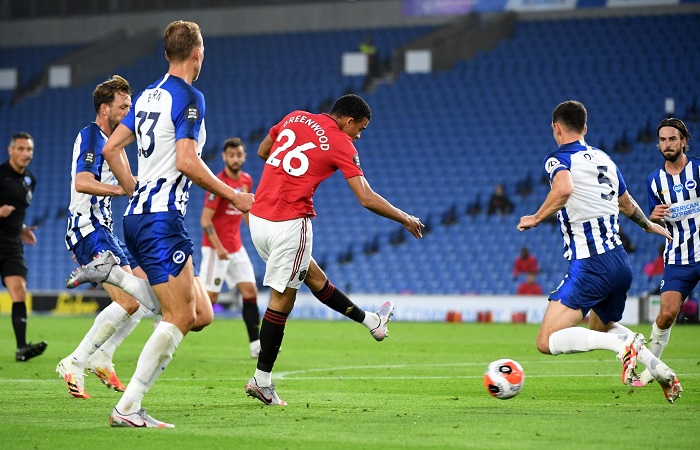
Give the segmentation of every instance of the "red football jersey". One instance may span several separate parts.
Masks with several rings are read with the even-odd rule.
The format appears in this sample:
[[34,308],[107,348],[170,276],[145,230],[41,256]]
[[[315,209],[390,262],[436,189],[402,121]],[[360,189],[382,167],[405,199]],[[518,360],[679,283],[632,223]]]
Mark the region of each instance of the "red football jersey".
[[255,196],[255,202],[251,210],[253,215],[272,221],[282,221],[305,217],[315,217],[312,197],[319,184],[339,169],[346,179],[363,175],[360,165],[359,156],[349,136],[340,130],[335,120],[327,114],[314,114],[298,110],[289,114],[270,130],[269,134],[274,142],[264,168]]
[[[230,253],[238,252],[242,245],[240,233],[240,227],[242,219],[242,213],[228,201],[211,193],[207,192],[204,207],[214,209],[215,213],[212,219],[213,225],[219,239],[226,250]],[[253,184],[252,176],[244,172],[240,172],[238,179],[233,179],[228,176],[225,171],[222,171],[216,176],[229,186],[234,189],[241,192],[252,192]],[[203,233],[202,246],[213,247],[206,233]]]

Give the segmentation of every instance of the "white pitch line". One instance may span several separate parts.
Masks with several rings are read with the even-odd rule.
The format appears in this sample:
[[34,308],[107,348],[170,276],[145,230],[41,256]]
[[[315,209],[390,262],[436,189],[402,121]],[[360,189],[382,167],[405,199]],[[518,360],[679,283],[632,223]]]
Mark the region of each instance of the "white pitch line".
[[[273,372],[274,380],[286,380],[290,381],[301,380],[362,380],[375,379],[379,380],[442,379],[481,379],[484,375],[458,375],[454,376],[418,375],[405,376],[399,375],[373,376],[347,376],[340,374],[321,376],[305,376],[309,374],[323,372],[342,372],[362,370],[392,369],[429,368],[460,367],[470,367],[477,366],[485,368],[489,363],[477,362],[466,362],[462,363],[422,364],[375,365],[355,366],[345,366],[321,368],[314,368],[292,371]],[[544,361],[527,361],[521,364],[526,368],[532,365],[595,363],[608,364],[615,361],[570,359],[558,359],[542,360]],[[618,377],[620,372],[605,373],[561,374],[557,375],[537,374],[530,374],[526,373],[527,378],[591,377],[591,376]],[[242,380],[246,381],[250,378],[225,378],[219,377],[205,378],[162,377],[158,380],[169,381],[235,381]],[[0,379],[0,384],[9,383],[64,382],[60,379],[49,380],[45,379]],[[698,373],[676,373],[680,378],[698,376]],[[692,363],[688,359],[676,359],[671,361]]]
[[[318,376],[280,377],[273,374],[273,380],[296,381],[310,381],[335,380],[339,381],[348,380],[429,380],[452,379],[482,379],[483,375],[434,376],[345,376],[341,375],[329,376]],[[544,374],[538,375],[526,375],[526,379],[537,378],[561,378],[584,377],[604,377],[619,378],[620,374],[616,373],[563,374],[549,375]],[[159,378],[159,381],[172,382],[192,381],[196,382],[245,381],[249,380],[248,376],[244,377],[224,378],[221,377],[211,378]],[[47,383],[51,384],[60,383],[64,383],[64,381],[59,379],[52,380],[42,379],[0,379],[0,384],[25,383]],[[699,376],[697,373],[678,373],[677,375],[682,379],[687,377],[691,378]]]

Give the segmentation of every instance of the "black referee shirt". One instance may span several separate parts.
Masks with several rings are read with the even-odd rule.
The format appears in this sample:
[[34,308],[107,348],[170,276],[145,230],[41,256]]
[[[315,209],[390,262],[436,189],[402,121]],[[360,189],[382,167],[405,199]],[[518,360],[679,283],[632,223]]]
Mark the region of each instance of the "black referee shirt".
[[8,160],[0,166],[0,206],[5,205],[10,205],[16,208],[8,217],[0,218],[0,246],[7,247],[11,244],[17,244],[22,245],[20,235],[23,228],[27,208],[31,203],[36,181],[35,177],[27,170],[22,174],[15,171],[11,166]]

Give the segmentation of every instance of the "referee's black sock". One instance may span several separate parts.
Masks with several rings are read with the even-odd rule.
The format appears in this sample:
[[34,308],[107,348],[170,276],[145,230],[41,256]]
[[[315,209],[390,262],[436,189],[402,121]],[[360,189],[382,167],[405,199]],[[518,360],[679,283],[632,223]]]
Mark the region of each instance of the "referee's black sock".
[[327,280],[323,288],[317,292],[313,292],[313,295],[320,301],[332,309],[359,323],[363,322],[365,318],[365,311],[355,305],[346,295]]
[[21,348],[27,346],[26,337],[27,317],[26,302],[13,302],[11,315],[13,327],[16,339],[17,348]]
[[260,341],[261,347],[257,365],[257,369],[266,372],[271,373],[278,354],[283,339],[284,331],[288,314],[283,313],[267,308],[263,317],[260,329]]

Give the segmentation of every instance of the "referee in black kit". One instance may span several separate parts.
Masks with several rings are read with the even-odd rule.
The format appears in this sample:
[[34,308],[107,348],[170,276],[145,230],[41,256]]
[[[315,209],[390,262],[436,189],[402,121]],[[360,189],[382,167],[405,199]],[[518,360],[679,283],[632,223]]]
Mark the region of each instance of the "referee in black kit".
[[0,276],[12,299],[12,322],[17,344],[15,361],[26,361],[43,353],[47,346],[46,341],[33,344],[26,342],[27,313],[26,304],[26,281],[28,270],[25,262],[23,244],[34,245],[37,239],[32,230],[36,227],[28,227],[24,225],[26,210],[31,203],[36,180],[27,168],[33,157],[34,143],[32,136],[24,131],[13,134],[8,149],[10,159],[0,166]]

